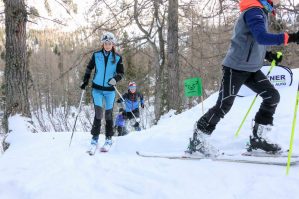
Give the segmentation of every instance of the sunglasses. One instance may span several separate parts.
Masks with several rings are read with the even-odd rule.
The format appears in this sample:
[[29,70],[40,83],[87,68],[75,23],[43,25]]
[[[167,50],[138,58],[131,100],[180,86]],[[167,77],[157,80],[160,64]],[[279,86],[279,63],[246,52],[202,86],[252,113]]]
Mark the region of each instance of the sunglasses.
[[136,90],[136,86],[129,86],[129,89],[132,90]]

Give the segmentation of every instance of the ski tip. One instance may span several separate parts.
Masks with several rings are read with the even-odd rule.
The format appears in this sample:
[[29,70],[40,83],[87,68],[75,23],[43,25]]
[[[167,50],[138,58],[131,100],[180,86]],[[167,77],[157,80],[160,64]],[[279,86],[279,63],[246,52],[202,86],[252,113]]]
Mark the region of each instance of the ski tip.
[[139,151],[136,151],[136,154],[139,155],[140,155]]
[[100,152],[105,153],[107,153],[109,150],[101,148],[100,151]]

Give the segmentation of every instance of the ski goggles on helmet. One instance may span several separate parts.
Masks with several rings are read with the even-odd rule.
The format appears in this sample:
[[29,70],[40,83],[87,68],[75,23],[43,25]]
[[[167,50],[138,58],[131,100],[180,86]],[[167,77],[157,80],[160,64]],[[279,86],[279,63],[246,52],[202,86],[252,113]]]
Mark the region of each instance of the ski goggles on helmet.
[[132,91],[132,90],[136,90],[136,86],[129,86],[129,90]]
[[129,86],[130,91],[131,90],[135,90],[134,89],[136,90],[136,86]]
[[101,40],[102,43],[113,43],[114,39],[113,37],[109,35],[107,35],[103,36],[103,38]]
[[263,6],[266,11],[270,13],[274,11],[273,2],[269,0],[260,0],[260,2]]

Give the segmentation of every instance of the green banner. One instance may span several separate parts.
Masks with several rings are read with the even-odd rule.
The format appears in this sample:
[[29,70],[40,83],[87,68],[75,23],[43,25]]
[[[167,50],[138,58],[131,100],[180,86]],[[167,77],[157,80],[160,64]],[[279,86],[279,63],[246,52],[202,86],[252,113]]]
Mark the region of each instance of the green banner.
[[190,78],[192,79],[188,79],[184,80],[184,86],[185,96],[189,97],[196,96],[202,96],[202,82],[201,78]]

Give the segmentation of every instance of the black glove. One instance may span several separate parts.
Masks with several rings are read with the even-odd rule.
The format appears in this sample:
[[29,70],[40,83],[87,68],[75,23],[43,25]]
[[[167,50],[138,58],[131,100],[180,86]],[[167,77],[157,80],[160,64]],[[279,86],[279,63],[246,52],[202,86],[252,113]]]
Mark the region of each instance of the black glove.
[[298,44],[299,44],[299,31],[295,33],[291,33],[287,35],[289,35],[288,43],[293,43],[291,42]]
[[84,90],[88,84],[90,76],[90,74],[85,73],[83,80],[83,82],[81,84],[80,88]]
[[79,87],[83,90],[84,90],[88,84],[88,82],[82,82],[81,86]]
[[117,82],[115,78],[111,78],[108,80],[108,84],[112,86],[115,86]]
[[136,128],[137,127],[139,127],[139,122],[136,121],[134,125],[132,126]]
[[124,101],[120,98],[115,102],[120,103],[122,103]]
[[276,64],[276,65],[280,63],[282,60],[283,56],[281,54],[278,58],[278,54],[277,52],[275,53],[270,52],[272,51],[267,51],[265,57],[266,60],[270,62],[272,62],[274,60]]
[[144,108],[144,104],[141,104],[141,107]]

